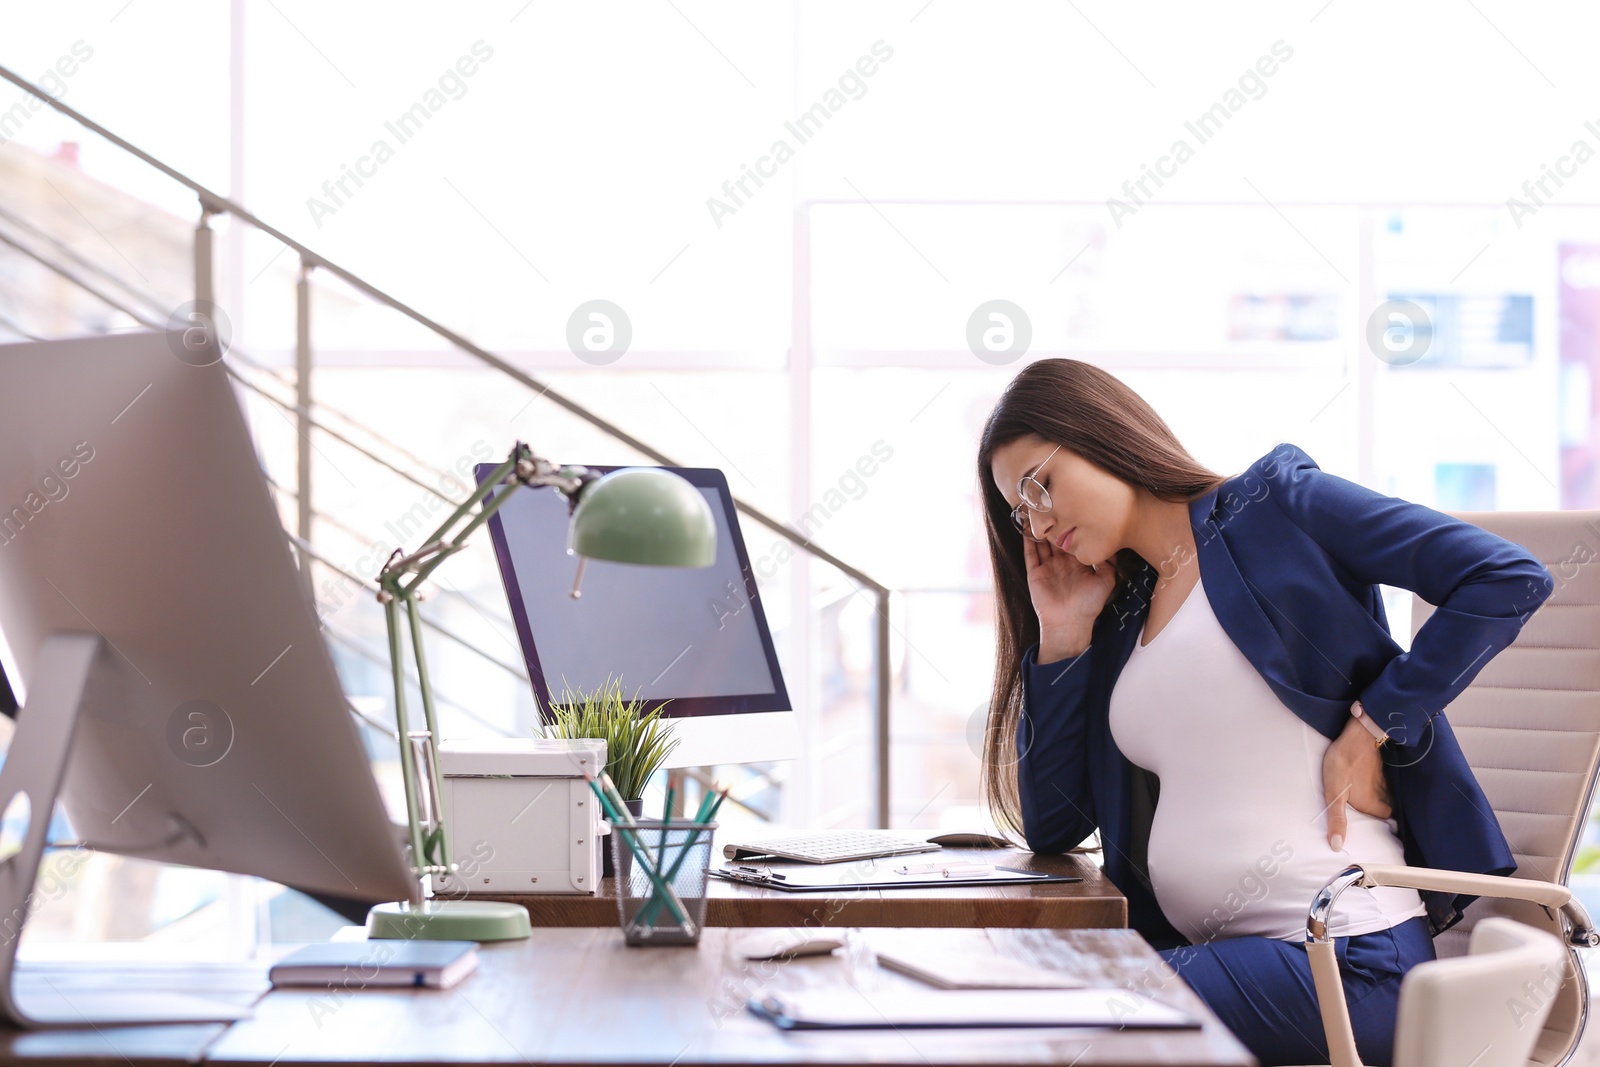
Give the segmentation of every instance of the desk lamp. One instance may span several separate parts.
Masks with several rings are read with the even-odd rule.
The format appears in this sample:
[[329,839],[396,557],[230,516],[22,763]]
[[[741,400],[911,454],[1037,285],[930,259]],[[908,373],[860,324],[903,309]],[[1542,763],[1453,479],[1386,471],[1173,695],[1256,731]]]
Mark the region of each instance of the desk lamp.
[[[649,565],[700,568],[714,564],[718,537],[712,512],[698,489],[676,474],[657,468],[622,468],[603,475],[582,466],[555,466],[518,441],[505,462],[413,552],[404,556],[397,548],[379,573],[377,598],[385,609],[409,828],[410,863],[418,881],[411,900],[377,905],[368,913],[369,938],[504,940],[530,936],[527,910],[521,905],[489,901],[437,900],[427,896],[428,877],[457,871],[450,855],[436,745],[438,731],[421,630],[418,587],[521,487],[554,487],[567,497],[569,506],[568,551],[580,557],[571,596],[578,597],[584,566],[589,558]],[[409,629],[426,729],[409,729],[401,613]]]

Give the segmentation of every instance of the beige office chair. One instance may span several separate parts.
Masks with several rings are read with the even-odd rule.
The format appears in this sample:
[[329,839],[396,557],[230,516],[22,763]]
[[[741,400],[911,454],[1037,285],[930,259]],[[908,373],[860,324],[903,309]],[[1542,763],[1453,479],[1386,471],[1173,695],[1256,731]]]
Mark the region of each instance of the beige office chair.
[[[1332,940],[1326,936],[1326,922],[1336,896],[1350,885],[1387,885],[1478,894],[1459,922],[1433,940],[1439,959],[1463,955],[1477,926],[1489,917],[1507,917],[1560,938],[1565,956],[1558,988],[1542,994],[1550,1004],[1525,1061],[1531,1067],[1558,1067],[1572,1057],[1583,1031],[1588,1009],[1588,983],[1575,949],[1600,944],[1586,912],[1565,885],[1592,801],[1600,757],[1600,510],[1548,512],[1455,512],[1451,514],[1526,547],[1547,566],[1556,589],[1521,629],[1516,641],[1494,657],[1444,711],[1509,843],[1518,866],[1513,876],[1502,878],[1405,866],[1353,865],[1328,883],[1312,904],[1306,938],[1332,1063],[1336,1067],[1359,1066]],[[1412,635],[1425,623],[1434,606],[1413,595]]]
[[1555,1001],[1551,995],[1560,981],[1568,954],[1561,941],[1548,933],[1497,915],[1481,918],[1470,933],[1468,956],[1419,963],[1406,973],[1401,983],[1392,1067],[1524,1067]]

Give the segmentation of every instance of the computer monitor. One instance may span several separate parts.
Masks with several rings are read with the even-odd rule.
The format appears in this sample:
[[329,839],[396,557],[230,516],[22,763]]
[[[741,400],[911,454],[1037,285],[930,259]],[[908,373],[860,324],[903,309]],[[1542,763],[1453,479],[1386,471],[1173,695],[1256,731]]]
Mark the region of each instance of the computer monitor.
[[0,960],[0,1007],[21,1025],[208,1020],[248,1014],[231,1005],[74,985],[70,1004],[15,971],[14,954],[55,801],[59,799],[76,835],[93,848],[153,860],[245,874],[372,903],[410,898],[414,885],[262,471],[239,403],[222,364],[190,365],[162,332],[143,332],[0,346],[0,656],[21,710],[0,778],[0,810],[25,793],[32,813],[20,852],[0,865],[0,915],[8,917]]
[[[794,759],[800,746],[797,725],[725,476],[717,469],[663,467],[693,484],[709,503],[717,528],[717,560],[708,568],[655,567],[590,559],[585,568],[578,598],[570,596],[580,557],[568,552],[570,510],[566,498],[553,488],[520,490],[501,507],[489,524],[513,619],[541,716],[567,688],[589,692],[604,684],[608,675],[647,710],[663,706],[662,717],[672,718],[678,743],[665,765],[675,767]],[[492,464],[476,468],[480,485],[494,470]],[[618,466],[585,465],[606,474]]]

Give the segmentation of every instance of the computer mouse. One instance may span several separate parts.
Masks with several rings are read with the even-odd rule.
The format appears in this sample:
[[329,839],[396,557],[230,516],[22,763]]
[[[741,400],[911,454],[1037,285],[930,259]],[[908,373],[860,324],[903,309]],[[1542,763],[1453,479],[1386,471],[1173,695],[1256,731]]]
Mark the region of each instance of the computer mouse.
[[983,832],[950,832],[927,838],[928,842],[947,847],[960,848],[1003,848],[1016,847],[1013,843],[1003,838]]
[[844,937],[821,931],[797,930],[770,930],[747,934],[740,938],[734,948],[736,954],[746,959],[757,960],[828,954],[845,945]]

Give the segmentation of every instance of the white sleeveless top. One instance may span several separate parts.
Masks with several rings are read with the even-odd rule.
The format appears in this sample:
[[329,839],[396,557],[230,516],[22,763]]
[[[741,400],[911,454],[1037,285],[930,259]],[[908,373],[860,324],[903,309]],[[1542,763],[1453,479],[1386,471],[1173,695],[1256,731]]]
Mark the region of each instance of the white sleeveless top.
[[[1108,708],[1112,739],[1128,760],[1158,776],[1161,785],[1148,841],[1148,868],[1153,891],[1168,921],[1193,943],[1249,935],[1303,941],[1309,905],[1325,882],[1352,861],[1404,864],[1396,823],[1347,808],[1348,828],[1341,852],[1329,846],[1321,768],[1329,741],[1285,705],[1221,627],[1197,575],[1196,584],[1173,617],[1147,646],[1142,633],[1115,683]],[[1340,895],[1330,919],[1329,934],[1343,937],[1387,928],[1426,911],[1418,892],[1410,888],[1352,886]]]

